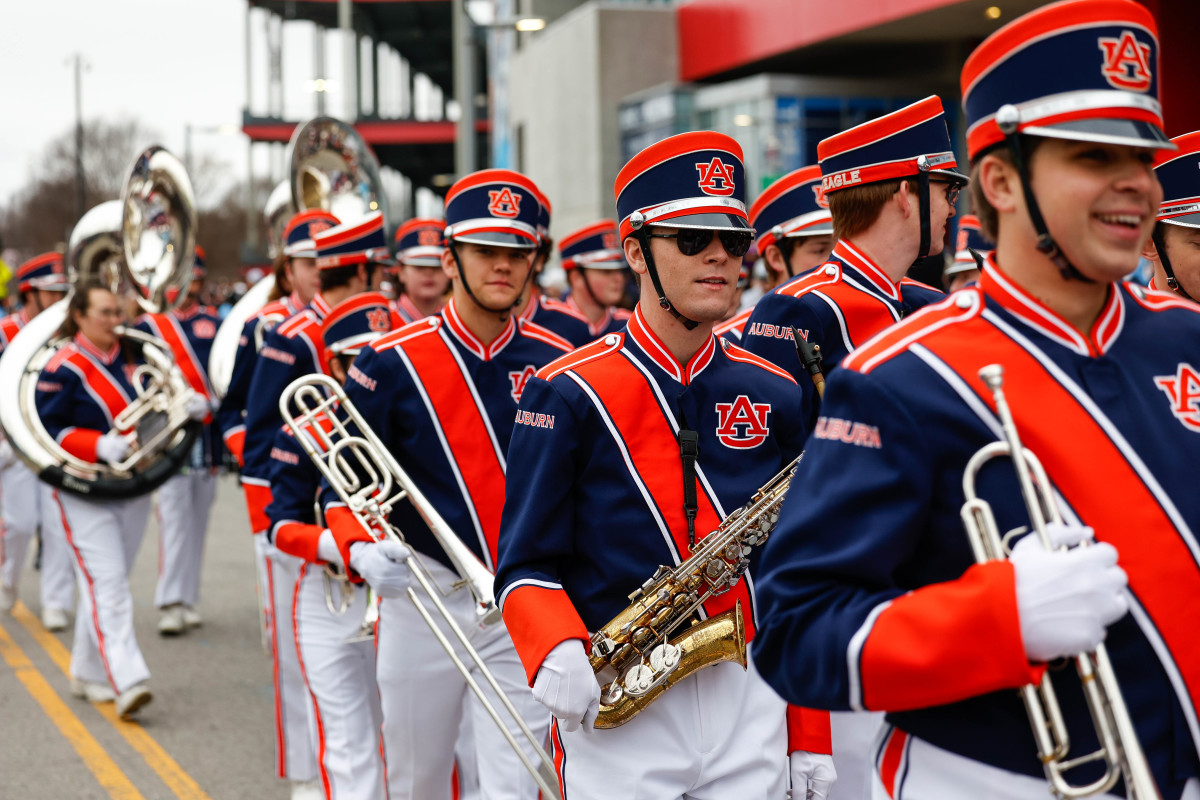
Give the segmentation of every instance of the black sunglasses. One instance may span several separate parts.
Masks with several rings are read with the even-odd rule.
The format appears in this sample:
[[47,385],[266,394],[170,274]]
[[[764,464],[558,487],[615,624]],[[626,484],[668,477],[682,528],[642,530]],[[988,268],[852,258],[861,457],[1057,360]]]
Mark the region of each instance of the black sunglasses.
[[936,185],[945,185],[945,194],[947,201],[950,206],[955,206],[963,188],[962,184],[954,182],[936,181],[930,181]]
[[753,232],[749,230],[720,230],[689,228],[680,228],[678,232],[669,234],[653,233],[647,234],[652,238],[664,238],[675,239],[680,252],[686,256],[694,256],[704,251],[712,241],[714,234],[718,236],[724,248],[730,257],[740,258],[745,255],[753,242]]

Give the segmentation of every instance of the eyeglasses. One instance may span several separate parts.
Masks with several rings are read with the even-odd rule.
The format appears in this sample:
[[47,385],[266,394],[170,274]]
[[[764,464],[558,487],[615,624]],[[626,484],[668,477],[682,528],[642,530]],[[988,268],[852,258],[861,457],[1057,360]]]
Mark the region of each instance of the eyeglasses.
[[955,206],[963,188],[963,185],[959,183],[938,181],[932,181],[932,183],[945,185],[945,196],[947,201],[950,206]]
[[720,230],[689,228],[681,228],[678,232],[669,234],[649,233],[650,238],[664,238],[675,239],[680,252],[686,256],[694,256],[704,251],[712,241],[714,234],[718,237],[729,256],[739,258],[745,255],[753,241],[753,232],[748,230]]

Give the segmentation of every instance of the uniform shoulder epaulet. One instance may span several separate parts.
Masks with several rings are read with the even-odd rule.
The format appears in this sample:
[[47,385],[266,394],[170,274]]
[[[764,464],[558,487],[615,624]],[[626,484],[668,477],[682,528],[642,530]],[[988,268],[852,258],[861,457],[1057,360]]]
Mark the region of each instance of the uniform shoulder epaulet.
[[302,333],[310,331],[314,326],[319,327],[319,323],[316,320],[311,311],[306,309],[298,313],[278,326],[274,331],[284,338],[291,339]]
[[404,325],[400,328],[389,333],[372,342],[371,347],[375,352],[381,352],[392,349],[403,342],[417,337],[435,332],[441,327],[441,317],[433,315]]
[[841,278],[841,271],[835,262],[827,262],[826,264],[807,274],[798,277],[776,288],[773,292],[782,296],[799,297],[811,291],[818,286],[823,286],[839,282]]
[[541,303],[546,309],[565,314],[586,323],[591,324],[586,316],[563,301],[551,298],[541,297]]
[[729,319],[715,326],[713,330],[714,334],[719,337],[733,330],[740,330],[748,320],[753,311],[753,307],[743,310]]
[[1193,301],[1182,297],[1173,292],[1149,288],[1130,283],[1123,283],[1122,285],[1130,296],[1141,306],[1151,311],[1164,311],[1172,309],[1178,309],[1195,312],[1200,312],[1200,305]]
[[624,334],[609,334],[590,343],[572,351],[541,368],[535,375],[540,378],[549,381],[558,375],[587,363],[604,357],[610,353],[620,350],[624,340]]
[[867,341],[842,361],[841,367],[866,373],[903,351],[927,333],[974,318],[982,313],[984,306],[981,289],[973,287],[959,290],[938,303],[927,306],[911,316],[904,318]]
[[574,350],[574,346],[568,341],[547,328],[527,320],[517,322],[523,335],[542,341],[566,352]]
[[261,308],[246,321],[250,322],[264,316],[276,314],[287,314],[287,306],[283,299],[279,299],[268,303]]
[[612,312],[614,319],[622,321],[627,321],[632,318],[633,314],[630,310],[622,308],[614,308]]
[[901,279],[901,285],[909,286],[913,286],[935,292],[939,294],[944,294],[943,290],[926,283],[910,278],[906,276]]
[[742,348],[733,342],[727,340],[722,346],[727,357],[732,360],[756,366],[764,370],[780,377],[795,385],[798,384],[794,377],[774,364]]

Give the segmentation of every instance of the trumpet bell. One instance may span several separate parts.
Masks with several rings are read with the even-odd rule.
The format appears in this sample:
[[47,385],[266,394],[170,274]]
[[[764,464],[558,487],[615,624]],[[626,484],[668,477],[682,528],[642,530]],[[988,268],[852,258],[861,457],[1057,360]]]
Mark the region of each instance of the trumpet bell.
[[354,222],[372,212],[381,211],[387,219],[387,203],[383,192],[377,159],[363,138],[352,126],[331,117],[317,117],[296,128],[289,144],[289,155],[292,203],[297,211],[317,209],[329,211],[343,223]]
[[162,147],[154,145],[139,153],[132,163],[121,201],[122,212],[121,239],[128,277],[135,290],[139,306],[148,313],[161,313],[177,306],[187,294],[183,290],[191,280],[196,241],[197,215],[192,185],[182,162]]

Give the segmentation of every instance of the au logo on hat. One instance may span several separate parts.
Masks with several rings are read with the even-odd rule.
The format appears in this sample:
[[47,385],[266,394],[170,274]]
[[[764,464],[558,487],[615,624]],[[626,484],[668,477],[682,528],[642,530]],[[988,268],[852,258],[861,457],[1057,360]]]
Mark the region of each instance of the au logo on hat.
[[432,229],[423,229],[418,232],[417,242],[419,246],[439,246],[442,242],[443,235],[440,230]]
[[366,313],[369,330],[385,332],[391,330],[390,318],[386,309],[382,308],[371,308]]
[[829,208],[829,203],[824,186],[820,183],[814,183],[811,188],[815,196],[815,201],[818,206],[822,208]]
[[330,222],[323,220],[314,220],[308,224],[308,230],[310,237],[328,230],[334,226]]
[[1131,30],[1123,30],[1118,38],[1099,37],[1098,44],[1104,56],[1102,72],[1109,84],[1119,89],[1134,91],[1145,91],[1150,88],[1152,80],[1150,63],[1152,50],[1149,43],[1140,42]]
[[489,199],[488,210],[492,215],[508,218],[518,217],[522,195],[518,192],[514,192],[508,187],[504,187],[498,190],[488,190]]
[[694,164],[700,176],[698,183],[699,188],[707,194],[719,196],[730,196],[735,192],[734,175],[734,168],[732,164],[727,165],[718,156],[714,156],[709,163],[702,162]]

